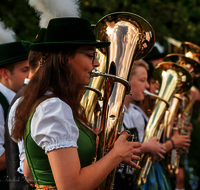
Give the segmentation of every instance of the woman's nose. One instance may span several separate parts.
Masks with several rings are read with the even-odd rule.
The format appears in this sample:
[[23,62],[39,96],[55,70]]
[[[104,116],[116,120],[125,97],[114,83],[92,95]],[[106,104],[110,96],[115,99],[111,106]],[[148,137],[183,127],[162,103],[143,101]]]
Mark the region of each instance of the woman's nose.
[[100,64],[97,59],[96,57],[93,64],[94,67],[99,67],[100,65]]

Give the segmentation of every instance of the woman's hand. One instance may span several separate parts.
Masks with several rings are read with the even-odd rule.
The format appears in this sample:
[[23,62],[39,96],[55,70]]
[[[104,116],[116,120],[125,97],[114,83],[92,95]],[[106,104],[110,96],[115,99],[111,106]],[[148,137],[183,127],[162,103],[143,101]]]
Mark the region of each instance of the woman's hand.
[[140,142],[133,142],[127,141],[128,135],[129,137],[128,133],[125,132],[120,135],[115,143],[113,148],[112,151],[115,151],[120,156],[122,160],[121,162],[125,164],[129,165],[137,169],[139,169],[141,168],[132,161],[135,160],[137,161],[141,158],[138,156],[136,156],[141,154],[141,148],[140,150],[141,144]]
[[62,148],[53,150],[47,153],[47,154],[56,184],[58,189],[66,189],[75,190],[79,189],[84,190],[92,190],[98,187],[107,176],[116,168],[118,164],[122,162],[131,166],[135,168],[140,169],[140,167],[135,164],[132,160],[140,160],[139,156],[133,154],[140,154],[140,149],[141,143],[137,142],[128,142],[127,140],[128,134],[124,132],[123,134],[119,136],[119,137],[114,144],[113,148],[104,156],[100,159],[94,163],[88,166],[81,168],[79,157],[77,150],[78,149],[74,147]]
[[188,148],[189,147],[191,142],[190,137],[191,136],[185,135],[179,135],[178,131],[176,130],[173,136],[172,137],[173,142],[174,140],[175,148],[180,148],[187,152]]
[[152,137],[154,138],[149,139],[149,141],[145,143],[144,143],[146,147],[147,152],[150,153],[153,158],[153,163],[155,159],[159,158],[164,159],[163,153],[164,154],[166,153],[166,149],[163,145],[159,143],[159,141],[157,137]]

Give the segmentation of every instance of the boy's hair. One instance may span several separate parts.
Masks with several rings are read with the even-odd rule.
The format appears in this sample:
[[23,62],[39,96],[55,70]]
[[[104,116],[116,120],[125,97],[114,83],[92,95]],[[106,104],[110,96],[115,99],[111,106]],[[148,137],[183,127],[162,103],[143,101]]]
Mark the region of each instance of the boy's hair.
[[[10,71],[10,72],[12,75],[14,70],[15,64],[16,63],[12,63],[10,64],[1,66],[0,69],[4,68]],[[1,78],[2,78],[0,74],[0,80],[1,82]]]
[[149,70],[149,66],[148,65],[145,61],[141,60],[137,60],[136,62],[135,60],[130,74],[130,80],[134,74],[135,74],[136,70],[137,67],[141,66],[145,68],[147,70]]
[[8,70],[13,74],[14,68],[15,63],[11,63],[11,64],[1,66],[0,69],[3,68],[4,68]]

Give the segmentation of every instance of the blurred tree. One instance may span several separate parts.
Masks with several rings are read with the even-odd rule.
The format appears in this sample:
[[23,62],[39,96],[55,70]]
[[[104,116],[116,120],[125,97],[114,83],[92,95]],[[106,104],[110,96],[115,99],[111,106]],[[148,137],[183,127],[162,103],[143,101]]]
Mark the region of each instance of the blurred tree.
[[[200,45],[200,38],[195,37],[200,33],[200,23],[198,23],[200,16],[200,0],[190,0],[192,1],[182,0],[181,1],[175,0],[162,1],[160,0],[134,0],[136,1],[128,0],[80,0],[80,4],[81,16],[90,20],[90,22],[94,24],[100,19],[107,14],[114,12],[119,12],[121,11],[134,13],[139,15],[146,19],[152,26],[155,32],[156,36],[156,40],[161,44],[166,46],[166,43],[163,37],[168,36],[172,37],[180,41],[188,41]],[[33,39],[39,30],[39,19],[36,15],[34,10],[29,6],[27,0],[0,0],[0,20],[5,22],[6,26],[12,28],[16,34],[18,39],[31,40]]]
[[11,28],[15,33],[17,37],[17,40],[23,40],[32,41],[35,37],[37,33],[39,30],[39,19],[36,15],[34,11],[28,4],[26,0],[1,0],[0,3],[0,21],[3,21],[6,26],[7,27]]
[[200,0],[190,0],[192,1],[183,0],[179,1],[175,0],[161,1],[163,0],[137,0],[133,1],[129,0],[100,0],[96,1],[92,0],[82,0],[81,5],[82,17],[86,17],[93,23],[95,23],[101,18],[107,14],[121,11],[134,13],[139,15],[146,19],[152,26],[155,32],[156,36],[156,40],[166,47],[166,43],[163,37],[168,36],[176,39],[180,41],[187,41],[195,43],[200,45],[200,39],[197,39],[197,34],[200,33],[200,23],[198,23],[200,16]]

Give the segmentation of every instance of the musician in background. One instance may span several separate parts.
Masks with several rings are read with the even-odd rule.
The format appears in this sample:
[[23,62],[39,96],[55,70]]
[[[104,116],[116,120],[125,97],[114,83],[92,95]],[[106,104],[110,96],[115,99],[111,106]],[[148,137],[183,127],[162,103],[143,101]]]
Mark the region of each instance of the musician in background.
[[[171,149],[175,147],[177,148],[181,148],[185,150],[187,149],[186,147],[190,146],[190,140],[189,136],[182,136],[180,135],[176,132],[173,137],[165,142],[165,145],[167,152],[172,150]],[[150,68],[148,72],[148,81],[150,85],[149,91],[157,95],[159,91],[159,87],[153,77],[153,72],[154,68],[151,62],[149,61],[148,63]],[[150,117],[152,111],[155,103],[156,98],[150,96],[146,96],[141,107],[144,112]],[[178,176],[177,174],[177,177],[176,186],[180,187],[180,185],[178,184],[182,183],[182,170],[181,168]],[[159,60],[161,60],[161,57],[165,54],[160,54],[162,55],[158,55]],[[143,186],[147,185],[146,186],[148,190],[147,182],[148,184],[148,177],[145,185]],[[151,174],[152,170],[150,170],[149,175],[149,176],[153,175]],[[163,170],[163,174],[161,175],[165,175],[165,171],[162,169]],[[154,60],[156,60],[156,57],[154,57]],[[191,125],[191,123],[188,124]],[[164,163],[163,164],[164,166]]]
[[[149,84],[149,89],[148,87],[149,92],[154,93],[152,94],[158,95],[160,86],[159,85],[155,80],[153,76],[154,67],[152,63],[148,61],[147,61],[149,69],[148,72],[148,80],[147,80]],[[139,105],[143,111],[147,116],[149,118],[151,115],[153,109],[155,105],[156,98],[152,96],[148,96],[147,94],[142,102],[139,103]]]
[[5,127],[4,127],[6,119],[9,106],[13,98],[17,92],[23,84],[25,78],[28,77],[29,70],[28,57],[28,52],[22,44],[21,41],[17,41],[19,42],[14,42],[2,44],[0,46],[0,174],[1,178],[0,185],[2,190],[8,188],[3,186],[6,185],[8,181],[7,175],[5,171],[6,167],[5,148],[4,149],[5,138],[4,140]]
[[[184,159],[188,159],[184,157],[186,155],[182,154],[184,155],[181,155],[179,166],[179,170],[177,175],[176,176],[176,189],[174,190],[182,190],[186,189],[183,187],[185,187],[184,183],[185,179],[184,173],[185,165]],[[190,94],[192,99],[196,101],[200,101],[200,91],[196,88],[198,87],[192,86],[192,88],[190,90]],[[189,134],[190,132],[190,135],[193,129],[192,124],[192,123],[189,122],[188,126],[188,130],[190,130]],[[198,120],[200,117],[197,119],[197,123],[198,125]],[[189,173],[191,172],[189,171],[188,171]]]
[[158,48],[155,46],[154,46],[150,53],[143,59],[147,62],[151,62],[152,63],[154,68],[160,63],[162,62],[164,58],[167,54],[166,52],[160,52]]
[[[7,174],[9,178],[10,179],[18,179],[16,180],[10,180],[9,182],[9,189],[16,190],[25,190],[29,189],[30,190],[31,188],[24,178],[23,169],[25,155],[24,144],[23,140],[17,143],[13,141],[11,137],[10,137],[13,125],[14,125],[14,119],[15,111],[17,106],[18,98],[20,98],[26,85],[27,85],[34,74],[40,66],[40,60],[42,57],[42,52],[33,51],[31,50],[28,57],[30,70],[28,78],[25,78],[23,86],[22,86],[13,99],[10,106],[8,115],[5,127],[5,136],[6,154]],[[46,30],[45,28],[41,28],[36,38],[33,43],[43,42],[44,40]],[[30,43],[24,41],[23,44],[28,50],[29,52],[29,47]]]
[[[145,184],[141,186],[141,190],[156,189],[168,190],[172,189],[171,186],[169,179],[167,179],[166,175],[161,163],[161,159],[157,156],[151,167]],[[149,95],[145,96],[144,100],[138,104],[140,107],[148,117],[149,118],[150,117],[152,112],[155,105],[156,97],[148,96]],[[160,85],[156,83],[156,82],[153,76],[154,67],[152,63],[148,61],[149,70],[148,71],[148,78],[149,86],[148,91],[153,94],[158,95]],[[165,148],[165,144],[160,143],[164,146]],[[165,149],[165,154],[166,152],[166,147]]]
[[[167,149],[167,151],[171,151],[171,149],[176,147],[182,148],[186,150],[187,149],[186,147],[190,146],[190,140],[189,136],[183,137],[185,136],[178,135],[178,132],[176,131],[173,137],[169,140],[165,142],[165,145]],[[147,61],[148,61],[149,65],[153,64],[153,67],[155,67],[160,63],[164,60],[162,59],[168,54],[164,52],[162,54],[156,46],[154,46],[153,50],[143,59]],[[143,108],[144,111],[149,117],[152,109],[156,99],[152,97],[149,97],[147,96],[144,101]],[[183,189],[184,185],[184,180],[183,165],[183,161],[181,161],[180,168],[178,175],[176,175],[176,187],[179,189]],[[148,73],[148,74],[150,85],[151,87],[151,80],[154,84],[155,82],[155,81],[153,77],[153,73]],[[153,90],[152,92],[150,87],[150,89],[151,93],[155,93]],[[196,95],[197,97],[197,93],[195,93],[194,96]],[[189,126],[191,126],[191,123],[189,123]]]
[[[135,61],[131,72],[129,81],[131,85],[131,90],[132,96],[128,95],[125,97],[124,108],[125,109],[123,125],[123,130],[128,130],[133,134],[135,135],[136,139],[133,139],[137,141],[143,142],[143,139],[146,125],[148,121],[148,117],[146,115],[139,106],[142,100],[144,100],[144,90],[148,89],[149,85],[147,81],[147,76],[148,64],[141,60],[137,61]],[[119,170],[116,174],[115,183],[115,190],[130,190],[134,189],[132,181],[133,170],[129,170],[129,168],[125,165],[123,169]],[[159,143],[157,138],[153,136],[148,142],[142,143],[141,152],[141,154],[146,153],[148,153],[152,155],[154,162],[157,157],[162,159],[164,158],[163,153],[164,155],[166,151],[164,146],[160,144]]]
[[[131,73],[130,77],[130,83],[132,88],[132,96],[128,96],[125,100],[125,106],[128,106],[128,109],[125,109],[124,122],[124,128],[131,130],[134,134],[138,134],[139,140],[143,139],[145,128],[155,103],[155,97],[144,96],[143,91],[148,88],[149,92],[156,94],[159,87],[155,81],[153,77],[153,71],[154,69],[153,64],[149,63],[148,80],[150,86],[146,85],[146,87],[141,84],[137,85],[136,80],[143,76],[140,71],[137,79],[135,74],[133,78],[132,77],[134,72]],[[165,172],[161,164],[157,161],[155,161],[151,168],[145,184],[140,189],[171,189],[171,185],[165,174]],[[131,172],[126,169],[120,170],[116,175],[115,185],[115,189],[132,189],[131,183],[132,177]],[[163,146],[159,144],[161,147],[155,149],[158,150],[163,150],[154,155],[154,152],[150,152],[151,148],[155,146],[157,142],[148,147],[149,153],[153,154],[153,160],[157,159],[164,158],[163,155],[166,151],[165,146],[169,152],[173,148],[171,140],[168,140]],[[177,134],[172,138],[175,146],[180,148],[184,148],[185,146],[189,146],[188,142],[188,138]],[[137,65],[137,60],[134,64],[133,71]],[[141,144],[143,145],[148,145],[149,142]],[[135,79],[135,83],[131,82],[131,81]],[[146,78],[144,81],[147,80],[147,73]],[[140,95],[139,97],[139,93],[143,93]],[[132,102],[130,101],[133,97]],[[134,105],[132,104],[134,101]],[[145,151],[142,153],[146,153]],[[146,99],[143,101],[141,100]],[[131,126],[133,127],[126,127]],[[129,102],[129,104],[126,103]]]

